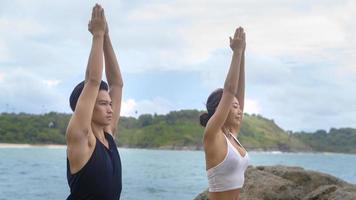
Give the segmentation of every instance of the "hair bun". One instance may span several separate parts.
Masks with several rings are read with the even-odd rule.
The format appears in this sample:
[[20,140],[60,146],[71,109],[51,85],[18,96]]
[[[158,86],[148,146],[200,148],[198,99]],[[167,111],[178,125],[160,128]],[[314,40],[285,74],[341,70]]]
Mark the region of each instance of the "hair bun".
[[204,113],[200,115],[200,124],[205,127],[209,119],[210,118],[208,113]]

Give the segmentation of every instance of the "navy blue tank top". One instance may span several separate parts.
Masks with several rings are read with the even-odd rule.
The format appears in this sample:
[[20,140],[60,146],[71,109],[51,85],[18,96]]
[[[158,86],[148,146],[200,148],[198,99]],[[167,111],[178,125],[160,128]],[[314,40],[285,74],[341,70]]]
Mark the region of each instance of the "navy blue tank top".
[[70,194],[66,200],[119,200],[122,188],[122,179],[121,162],[119,154],[115,143],[111,135],[105,132],[105,136],[107,140],[109,145],[109,149],[102,143],[96,138],[96,143],[95,148],[90,158],[86,164],[75,174],[71,174],[70,169],[69,161],[67,157],[67,178],[70,189]]

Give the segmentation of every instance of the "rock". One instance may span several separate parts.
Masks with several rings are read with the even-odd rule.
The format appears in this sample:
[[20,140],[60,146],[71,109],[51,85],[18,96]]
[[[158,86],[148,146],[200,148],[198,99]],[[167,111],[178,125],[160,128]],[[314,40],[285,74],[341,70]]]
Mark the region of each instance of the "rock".
[[[255,167],[249,166],[245,174],[245,182],[244,186],[241,190],[240,196],[240,200],[356,200],[356,185],[348,183],[340,179],[330,175],[314,171],[306,170],[300,167],[290,167],[277,165],[279,166],[259,166]],[[194,200],[207,200],[207,190],[197,196]]]

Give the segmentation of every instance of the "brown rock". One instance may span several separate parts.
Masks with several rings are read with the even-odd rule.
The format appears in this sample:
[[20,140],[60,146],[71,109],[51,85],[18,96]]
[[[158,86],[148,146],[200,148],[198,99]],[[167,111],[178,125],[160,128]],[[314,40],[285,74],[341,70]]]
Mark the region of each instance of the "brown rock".
[[[240,200],[356,200],[356,185],[350,184],[342,180],[330,175],[314,171],[306,170],[300,167],[290,167],[277,165],[279,166],[261,166],[255,167],[249,166],[245,174],[245,183],[240,194]],[[206,200],[207,191],[205,191],[199,195],[193,200]]]

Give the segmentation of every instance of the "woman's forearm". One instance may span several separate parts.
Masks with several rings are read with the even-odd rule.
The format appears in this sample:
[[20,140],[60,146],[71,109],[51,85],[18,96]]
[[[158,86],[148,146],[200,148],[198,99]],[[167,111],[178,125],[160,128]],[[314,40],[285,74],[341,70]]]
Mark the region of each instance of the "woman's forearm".
[[224,91],[229,92],[232,94],[235,94],[238,88],[238,84],[240,75],[240,66],[242,54],[242,51],[238,50],[235,50],[233,53],[232,59],[229,71],[226,78],[224,86]]
[[241,59],[240,69],[239,78],[237,89],[236,96],[239,102],[242,111],[244,106],[245,87],[245,52],[243,51]]

